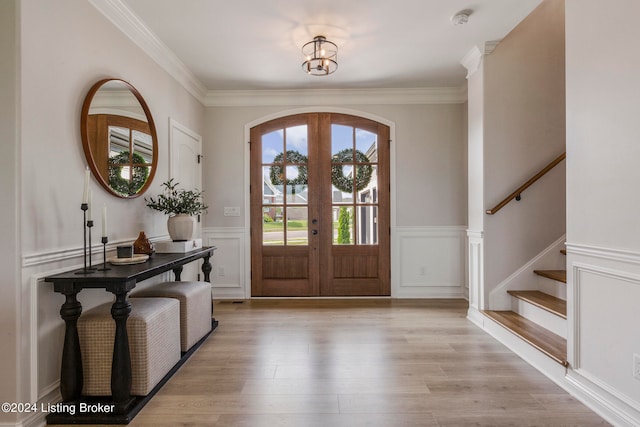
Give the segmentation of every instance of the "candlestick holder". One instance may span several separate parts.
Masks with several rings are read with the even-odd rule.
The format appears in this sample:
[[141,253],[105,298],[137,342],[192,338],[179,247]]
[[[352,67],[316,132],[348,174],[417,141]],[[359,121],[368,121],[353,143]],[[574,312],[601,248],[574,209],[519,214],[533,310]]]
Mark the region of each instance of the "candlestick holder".
[[88,267],[86,267],[87,270],[91,270],[92,271],[97,269],[92,267],[92,246],[91,231],[93,227],[94,223],[93,220],[88,220],[86,224],[88,229],[88,252],[89,250],[88,259]]
[[98,269],[98,271],[106,271],[111,269],[107,267],[106,254],[106,245],[108,242],[108,237],[104,235],[101,239],[101,243],[103,244],[103,267]]
[[94,269],[89,269],[87,266],[87,228],[88,222],[86,218],[87,214],[88,207],[88,203],[81,203],[81,209],[83,212],[83,239],[84,249],[83,247],[84,253],[84,265],[83,269],[77,272],[76,274],[85,274],[92,273]]

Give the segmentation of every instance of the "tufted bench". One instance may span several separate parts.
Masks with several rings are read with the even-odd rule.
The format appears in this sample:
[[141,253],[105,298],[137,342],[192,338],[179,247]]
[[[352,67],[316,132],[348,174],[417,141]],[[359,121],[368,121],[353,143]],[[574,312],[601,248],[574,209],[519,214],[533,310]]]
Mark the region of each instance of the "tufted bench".
[[[133,308],[127,321],[127,328],[130,350],[132,374],[132,395],[145,396],[152,390],[180,359],[180,311],[178,301],[170,298],[138,298],[129,300]],[[78,320],[78,329],[84,373],[84,383],[83,394],[89,396],[111,396],[111,372],[115,333],[115,323],[111,315],[111,302],[96,307],[83,313]]]
[[147,297],[174,298],[180,301],[180,317],[181,349],[184,353],[211,331],[212,325],[212,308],[211,285],[207,282],[174,281],[161,283],[152,286],[131,295],[132,299]]

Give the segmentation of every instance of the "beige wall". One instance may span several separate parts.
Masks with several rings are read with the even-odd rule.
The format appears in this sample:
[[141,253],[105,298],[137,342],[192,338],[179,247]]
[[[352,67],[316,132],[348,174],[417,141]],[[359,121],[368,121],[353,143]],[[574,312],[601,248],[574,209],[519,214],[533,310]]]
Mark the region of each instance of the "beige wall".
[[[20,379],[17,371],[19,336],[20,331],[17,310],[21,305],[18,284],[20,280],[19,267],[19,226],[20,222],[18,210],[19,200],[19,175],[20,171],[18,130],[19,118],[17,109],[18,101],[18,63],[19,57],[18,48],[17,3],[12,0],[0,1],[0,68],[0,142],[0,191],[3,195],[3,202],[0,206],[0,233],[2,240],[0,247],[0,286],[2,297],[0,305],[0,338],[3,348],[0,354],[0,402],[18,402],[18,383]],[[0,424],[15,421],[16,414],[0,413]]]
[[[17,338],[20,342],[19,363],[3,363],[1,391],[9,393],[19,392],[18,397],[4,400],[24,402],[55,397],[59,375],[63,325],[58,313],[64,299],[40,279],[56,271],[82,265],[82,213],[80,209],[85,161],[80,139],[80,111],[87,92],[96,81],[109,77],[124,79],[137,88],[145,99],[155,120],[159,140],[158,167],[154,182],[147,194],[154,195],[160,192],[160,183],[169,178],[168,154],[169,117],[202,135],[204,131],[204,107],[171,76],[160,67],[88,2],[72,0],[30,0],[21,2],[20,31],[20,145],[22,162],[14,165],[22,170],[19,182],[21,230],[22,279],[6,285],[11,289],[3,292],[2,313],[8,315],[15,306],[21,307],[16,319],[21,326]],[[91,178],[94,209],[107,205],[110,243],[133,241],[143,229],[150,238],[166,236],[166,216],[146,208],[143,197],[132,200],[120,199],[108,194]],[[84,290],[78,296],[85,309],[112,299],[104,290]],[[16,305],[10,296],[12,285],[20,296],[20,304]],[[10,379],[3,378],[17,373],[20,387],[13,387]],[[101,225],[99,216],[96,222],[98,231]],[[1,20],[8,16],[2,9]],[[2,1],[2,8],[7,8],[8,2]],[[102,258],[96,251],[95,261]],[[3,46],[3,68],[6,63]],[[2,32],[11,27],[2,25]]]
[[[137,88],[145,99],[154,117],[160,144],[158,170],[149,194],[159,193],[159,184],[168,177],[168,118],[172,117],[196,132],[202,134],[204,108],[171,77],[87,2],[64,0],[59,2],[31,1],[23,2],[22,33],[22,88],[23,154],[30,164],[23,171],[24,206],[26,216],[23,231],[23,252],[28,253],[39,252],[62,247],[76,247],[79,243],[78,217],[85,161],[80,138],[79,126],[80,108],[90,87],[100,79],[110,77],[122,78]],[[111,241],[133,238],[143,229],[151,236],[165,233],[164,217],[145,208],[143,198],[123,201],[108,194],[92,180],[94,203],[97,207],[107,203],[111,231],[109,237]]]
[[614,425],[640,425],[640,377],[634,378],[634,355],[640,355],[640,325],[638,321],[638,302],[640,298],[640,231],[638,187],[640,180],[640,107],[639,62],[637,53],[640,47],[640,27],[630,18],[640,15],[640,2],[633,0],[613,0],[606,3],[596,0],[567,0],[567,9],[567,204],[568,291],[572,306],[568,313],[569,327],[569,360],[575,371],[575,381],[619,414],[620,418],[614,419]]
[[[396,136],[393,142],[396,158],[395,169],[397,226],[435,226],[466,225],[466,149],[465,104],[440,104],[436,105],[341,105],[338,109],[377,116],[395,124]],[[206,114],[204,183],[207,200],[212,208],[205,220],[205,227],[244,227],[244,212],[237,218],[223,216],[223,206],[244,206],[245,190],[243,186],[245,175],[245,125],[268,116],[295,109],[295,106],[277,107],[209,107]]]
[[[601,8],[598,1],[586,1],[584,13],[579,11],[581,2],[569,2],[575,15],[568,22],[568,35],[567,80],[568,103],[567,114],[568,125],[567,144],[572,153],[571,167],[568,184],[570,194],[568,207],[570,218],[568,232],[573,242],[640,251],[637,186],[640,181],[640,145],[637,138],[640,133],[640,91],[638,83],[640,63],[636,54],[640,32],[637,26],[627,19],[618,19],[615,10],[623,11],[627,17],[638,13],[640,4],[636,1],[615,0],[611,7]],[[613,222],[627,226],[612,227]],[[586,23],[579,22],[582,17]]]
[[[565,150],[565,131],[564,0],[546,0],[501,41],[494,52],[484,58],[483,152],[484,162],[484,209],[490,209]],[[522,202],[514,201],[493,216],[484,215],[485,293],[490,290],[565,233],[565,166],[564,162],[522,194]]]

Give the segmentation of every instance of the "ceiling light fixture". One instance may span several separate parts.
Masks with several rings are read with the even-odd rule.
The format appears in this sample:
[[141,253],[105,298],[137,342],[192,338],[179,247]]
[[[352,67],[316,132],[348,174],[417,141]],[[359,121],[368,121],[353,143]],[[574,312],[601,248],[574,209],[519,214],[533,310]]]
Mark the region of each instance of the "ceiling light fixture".
[[336,71],[338,66],[337,59],[337,55],[338,49],[336,44],[327,40],[323,35],[315,36],[313,40],[303,45],[302,50],[305,60],[302,65],[304,71],[311,75],[318,76],[329,75]]

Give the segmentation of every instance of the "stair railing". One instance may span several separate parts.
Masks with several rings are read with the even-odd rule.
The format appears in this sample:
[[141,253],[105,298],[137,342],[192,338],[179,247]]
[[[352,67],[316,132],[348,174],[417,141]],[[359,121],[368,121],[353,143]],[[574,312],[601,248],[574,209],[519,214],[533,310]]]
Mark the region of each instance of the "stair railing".
[[567,152],[563,153],[536,174],[504,199],[492,209],[486,210],[486,214],[493,215],[506,205],[512,200],[521,201],[521,193],[543,176],[552,169],[563,160],[566,158],[566,153]]

